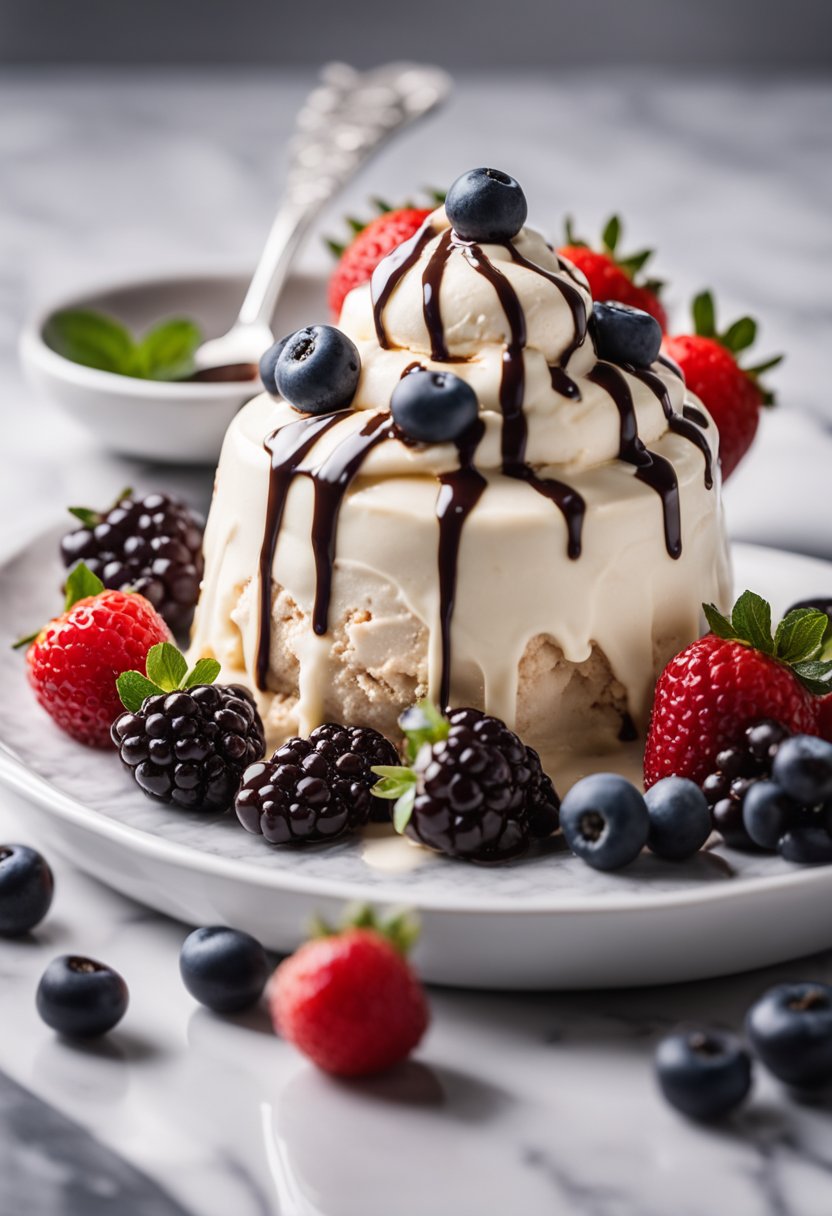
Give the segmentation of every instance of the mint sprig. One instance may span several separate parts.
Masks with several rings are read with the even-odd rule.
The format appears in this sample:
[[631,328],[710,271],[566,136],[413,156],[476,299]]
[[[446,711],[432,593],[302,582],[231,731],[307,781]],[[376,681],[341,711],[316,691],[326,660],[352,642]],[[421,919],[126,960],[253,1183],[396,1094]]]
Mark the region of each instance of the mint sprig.
[[134,713],[138,712],[148,697],[186,690],[198,685],[213,683],[221,671],[220,665],[216,660],[208,658],[200,659],[189,673],[185,656],[172,643],[164,642],[151,647],[146,660],[146,674],[134,670],[122,673],[115,682],[121,701],[127,710]]
[[370,792],[375,796],[387,800],[394,800],[393,817],[394,828],[400,834],[404,833],[412,815],[418,784],[418,773],[411,767],[421,749],[441,741],[448,737],[450,725],[447,719],[431,701],[424,700],[400,714],[398,722],[405,736],[405,752],[410,765],[394,766],[375,766],[370,770],[380,779]]
[[737,599],[729,619],[712,604],[703,604],[703,611],[712,633],[721,638],[748,645],[788,667],[810,692],[821,696],[832,691],[832,654],[827,658],[827,638],[830,621],[824,612],[807,608],[793,609],[781,620],[772,636],[772,620],[770,604],[758,595],[746,589]]
[[123,324],[102,313],[85,308],[59,311],[49,319],[44,330],[44,338],[51,349],[74,362],[89,367],[135,378],[166,381],[185,379],[194,372],[193,356],[202,339],[200,328],[191,320],[184,318],[172,318],[150,329],[142,338],[135,338]]

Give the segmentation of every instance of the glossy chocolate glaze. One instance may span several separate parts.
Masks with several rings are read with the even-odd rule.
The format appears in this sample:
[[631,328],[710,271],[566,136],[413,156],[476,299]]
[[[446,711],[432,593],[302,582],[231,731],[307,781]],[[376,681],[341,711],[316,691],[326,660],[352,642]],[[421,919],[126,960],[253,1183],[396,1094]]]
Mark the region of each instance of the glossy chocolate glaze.
[[707,489],[711,489],[713,485],[712,453],[708,441],[700,428],[708,423],[700,411],[693,409],[700,421],[687,415],[679,416],[674,410],[667,387],[657,374],[647,369],[639,369],[628,367],[627,371],[650,389],[661,403],[670,431],[682,436],[699,448],[704,458],[704,481]]
[[418,231],[390,253],[375,269],[372,279],[372,289],[374,324],[379,345],[384,349],[389,349],[389,344],[383,321],[383,315],[386,304],[401,279],[416,262],[425,246],[435,236],[435,230],[428,219]]

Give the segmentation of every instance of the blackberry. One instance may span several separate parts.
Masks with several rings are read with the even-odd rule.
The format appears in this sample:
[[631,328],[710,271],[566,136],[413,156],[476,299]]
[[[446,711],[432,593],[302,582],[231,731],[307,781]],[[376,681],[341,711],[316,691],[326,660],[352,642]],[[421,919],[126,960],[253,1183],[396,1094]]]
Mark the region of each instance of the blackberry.
[[71,512],[83,525],[64,535],[60,547],[62,560],[67,569],[82,560],[107,588],[140,592],[156,608],[174,632],[183,633],[190,623],[197,600],[203,572],[202,544],[203,522],[185,503],[171,496],[154,492],[137,499],[130,490],[125,490],[111,509],[101,513],[83,508],[71,508]]
[[714,829],[720,833],[728,846],[751,852],[757,847],[746,829],[743,818],[743,810],[746,794],[755,784],[771,776],[774,759],[781,744],[789,735],[789,731],[779,723],[770,719],[763,719],[746,727],[741,743],[723,750],[716,756],[716,770],[704,778],[701,788],[711,809],[711,817]]
[[265,743],[262,723],[251,694],[243,686],[200,684],[188,688],[146,697],[137,711],[123,713],[114,723],[111,734],[124,764],[131,770],[138,785],[150,797],[184,810],[226,811],[232,806],[244,769],[264,754]]
[[315,728],[307,739],[293,737],[276,750],[271,758],[251,765],[246,771],[235,803],[237,815],[243,827],[253,834],[262,834],[272,845],[305,844],[332,840],[365,825],[375,812],[371,791],[376,779],[371,769],[375,766],[398,766],[399,758],[392,744],[374,729],[329,723]]

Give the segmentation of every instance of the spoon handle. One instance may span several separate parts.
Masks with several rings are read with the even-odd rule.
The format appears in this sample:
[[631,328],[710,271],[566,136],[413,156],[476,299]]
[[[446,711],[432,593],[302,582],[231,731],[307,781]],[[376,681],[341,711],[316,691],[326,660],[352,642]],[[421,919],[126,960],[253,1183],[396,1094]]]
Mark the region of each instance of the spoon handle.
[[309,95],[297,117],[295,134],[290,146],[290,163],[285,196],[276,216],[239,313],[237,326],[269,325],[291,261],[310,224],[325,205],[393,134],[442,103],[451,91],[450,77],[438,68],[404,63],[395,63],[362,73],[342,64],[329,64],[321,73],[320,82]]

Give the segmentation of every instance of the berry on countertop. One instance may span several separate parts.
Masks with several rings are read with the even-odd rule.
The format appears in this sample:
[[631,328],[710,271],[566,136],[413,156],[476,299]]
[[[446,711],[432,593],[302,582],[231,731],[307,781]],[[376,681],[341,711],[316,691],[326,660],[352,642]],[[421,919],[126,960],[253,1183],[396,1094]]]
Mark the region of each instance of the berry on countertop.
[[452,373],[428,370],[412,371],[397,382],[391,397],[391,411],[395,423],[408,438],[425,443],[444,443],[460,439],[479,417],[479,406],[476,394],[468,383]]
[[211,658],[200,659],[189,673],[185,657],[168,642],[153,648],[147,655],[147,676],[133,670],[120,676],[116,686],[126,710],[112,724],[111,736],[122,761],[144,793],[157,800],[175,805],[178,809],[222,812],[231,808],[245,768],[264,754],[265,742],[262,722],[251,693],[240,685],[214,685],[221,665]]
[[619,775],[611,773],[600,773],[587,776],[577,782],[564,797],[560,812],[560,822],[564,837],[572,852],[595,869],[610,871],[620,869],[634,861],[647,842],[650,828],[649,814],[644,798],[634,786]]
[[693,782],[683,778],[673,776],[661,779],[646,792],[645,797],[649,819],[648,848],[659,857],[670,860],[682,860],[693,855],[702,848],[711,832],[711,822],[708,804],[702,790]]
[[421,1041],[430,1017],[422,985],[405,957],[417,934],[413,921],[402,915],[380,924],[367,909],[356,916],[352,924],[334,932],[321,924],[320,933],[278,966],[270,987],[270,1004],[275,1030],[322,1069],[337,1076],[354,1077],[377,1073],[405,1059]]
[[787,795],[804,806],[814,805],[832,800],[832,743],[809,735],[797,735],[783,742],[776,754],[772,770],[774,779]]
[[36,998],[37,1009],[43,1021],[58,1033],[70,1038],[88,1038],[100,1036],[111,1030],[125,1014],[129,1001],[128,987],[122,977],[109,966],[88,958],[72,955],[64,955],[53,960],[46,969],[39,983]]
[[132,669],[143,669],[150,648],[171,638],[169,628],[154,607],[141,595],[108,589],[80,562],[67,577],[65,611],[32,638],[23,639],[17,646],[29,644],[26,656],[29,682],[38,701],[60,728],[84,745],[106,747],[110,739],[110,727],[121,708],[115,681],[120,674]]
[[[711,632],[689,645],[667,664],[657,683],[645,751],[644,774],[647,788],[664,776],[678,775],[702,784],[712,770],[719,753],[739,743],[747,726],[761,718],[772,718],[792,733],[817,734],[819,696],[832,686],[832,662],[819,658],[826,621],[824,614],[810,610],[788,613],[772,636],[771,607],[757,595],[747,591],[738,598],[729,621],[712,605],[703,605]],[[710,801],[716,802],[715,792],[706,790]]]
[[350,406],[358,384],[361,368],[360,356],[354,344],[341,330],[329,325],[312,325],[299,330],[280,341],[281,349],[275,363],[274,378],[278,392],[294,408],[300,412],[317,415],[343,410]]
[[32,848],[18,844],[0,844],[0,935],[15,936],[27,933],[43,920],[51,906],[54,890],[54,878],[50,867],[42,855]]
[[[338,259],[338,263],[329,280],[328,298],[331,315],[337,321],[347,294],[356,287],[369,281],[377,265],[393,250],[416,233],[431,213],[432,209],[408,206],[393,208],[377,199],[376,206],[382,212],[366,224],[353,218],[347,219],[354,236],[346,246],[329,240],[328,246]],[[435,205],[444,201],[444,193],[431,192]]]
[[613,363],[645,368],[650,366],[657,358],[661,348],[662,332],[658,322],[647,312],[619,302],[594,302],[590,322],[590,330],[598,357]]
[[231,1013],[241,1011],[257,1003],[263,992],[270,972],[266,952],[260,943],[248,933],[222,926],[196,928],[183,942],[180,953],[180,972],[184,985],[192,996],[203,1005],[218,1013]]
[[694,334],[666,336],[662,348],[680,367],[689,390],[701,399],[714,419],[720,438],[720,459],[724,481],[730,476],[751,445],[758,427],[761,406],[774,404],[774,396],[760,384],[760,375],[780,364],[782,356],[773,357],[751,367],[740,367],[738,356],[754,343],[757,329],[756,323],[751,317],[742,317],[721,333],[717,332],[713,297],[710,292],[702,292],[693,301]]
[[619,216],[613,216],[606,224],[602,234],[600,251],[593,249],[573,234],[571,220],[566,221],[566,244],[557,249],[558,254],[573,263],[587,278],[593,300],[597,302],[615,301],[646,311],[656,319],[662,331],[667,329],[667,316],[660,300],[661,280],[651,278],[641,282],[638,277],[654,251],[648,249],[625,257],[617,253],[622,226]]
[[497,169],[481,167],[464,173],[453,182],[448,191],[445,202],[446,215],[455,232],[462,240],[485,243],[506,241],[516,236],[526,221],[528,209],[524,192],[515,179]]
[[275,751],[270,759],[254,763],[245,771],[235,804],[236,813],[243,827],[252,834],[262,834],[270,844],[306,844],[332,840],[366,825],[375,810],[370,792],[375,782],[373,771],[375,765],[395,766],[399,763],[396,749],[380,733],[370,728],[328,723],[315,728],[307,739],[292,737]]
[[179,499],[165,494],[151,493],[139,498],[126,488],[108,511],[100,512],[75,506],[69,511],[83,525],[64,535],[60,548],[64,566],[71,567],[81,560],[108,588],[138,592],[151,603],[174,631],[182,633],[189,625],[198,596],[203,572],[202,543],[204,521]]
[[445,717],[429,702],[423,702],[402,713],[399,721],[406,738],[408,766],[374,766],[374,771],[380,779],[372,791],[376,797],[394,800],[393,821],[397,831],[440,853],[465,860],[487,862],[507,860],[525,852],[531,837],[544,838],[557,828],[559,802],[552,783],[543,772],[537,753],[523,744],[519,737],[498,719],[471,708],[453,709]]
[[658,1082],[666,1100],[687,1117],[704,1122],[718,1120],[728,1115],[744,1101],[750,1090],[752,1078],[752,1063],[749,1054],[737,1036],[727,1031],[708,1028],[695,1028],[669,1034],[661,1040],[656,1050],[655,1065]]
[[832,988],[820,982],[790,982],[775,986],[758,999],[749,1011],[746,1021],[747,1033],[753,1049],[766,1068],[783,1083],[800,1088],[822,1087],[832,1081]]

